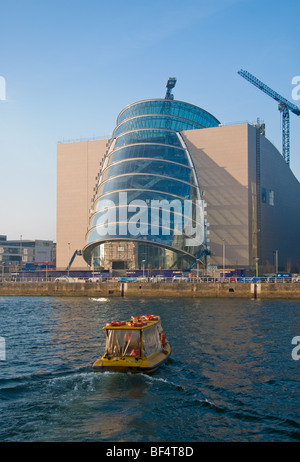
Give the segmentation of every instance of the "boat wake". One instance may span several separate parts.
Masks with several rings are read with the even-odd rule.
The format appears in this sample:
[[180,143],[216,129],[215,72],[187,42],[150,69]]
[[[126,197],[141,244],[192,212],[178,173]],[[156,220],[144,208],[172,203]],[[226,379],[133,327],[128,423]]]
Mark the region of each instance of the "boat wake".
[[89,298],[89,300],[100,302],[104,302],[109,301],[109,299],[104,297],[99,297],[101,298]]

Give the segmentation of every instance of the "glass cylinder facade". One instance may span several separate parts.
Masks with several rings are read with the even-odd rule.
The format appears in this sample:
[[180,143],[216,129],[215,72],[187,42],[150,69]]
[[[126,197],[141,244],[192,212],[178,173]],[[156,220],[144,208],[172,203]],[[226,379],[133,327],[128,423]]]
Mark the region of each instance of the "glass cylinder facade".
[[200,189],[192,158],[179,131],[217,126],[220,122],[205,111],[192,105],[178,101],[163,99],[155,99],[134,103],[123,110],[117,120],[117,125],[113,133],[110,148],[104,160],[99,180],[83,256],[90,265],[107,269],[127,269],[131,270],[144,268],[161,269],[185,269],[201,254],[205,240],[204,223],[204,214]]

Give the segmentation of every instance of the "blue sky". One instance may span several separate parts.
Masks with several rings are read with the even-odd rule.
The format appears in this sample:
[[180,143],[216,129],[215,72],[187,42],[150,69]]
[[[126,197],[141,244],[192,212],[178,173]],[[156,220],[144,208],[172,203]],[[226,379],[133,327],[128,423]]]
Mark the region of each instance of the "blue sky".
[[[300,6],[299,0],[187,0],[154,0],[150,2],[139,0],[50,0],[0,0],[0,74],[6,81],[6,100],[0,100],[0,145],[1,165],[0,200],[0,234],[6,234],[9,239],[56,239],[56,156],[57,142],[98,137],[109,137],[114,129],[118,114],[126,105],[139,100],[164,97],[168,76],[177,77],[174,98],[194,104],[210,112],[223,123],[254,122],[259,118],[266,123],[266,135],[281,152],[281,118],[276,102],[237,74],[238,69],[247,70],[299,107],[300,101],[292,100],[292,78],[300,75],[299,44],[299,28]],[[290,114],[291,169],[300,181],[300,118]]]

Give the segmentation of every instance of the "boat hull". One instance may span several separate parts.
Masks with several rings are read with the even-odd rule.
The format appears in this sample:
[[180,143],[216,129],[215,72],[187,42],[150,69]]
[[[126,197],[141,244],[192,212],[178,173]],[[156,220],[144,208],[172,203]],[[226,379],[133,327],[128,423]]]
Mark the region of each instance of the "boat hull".
[[164,346],[163,350],[152,355],[146,358],[132,357],[127,356],[123,357],[107,357],[103,356],[102,358],[95,361],[93,365],[93,370],[96,371],[124,372],[137,373],[141,373],[150,374],[157,370],[169,357],[171,353],[171,348],[169,343],[167,342]]

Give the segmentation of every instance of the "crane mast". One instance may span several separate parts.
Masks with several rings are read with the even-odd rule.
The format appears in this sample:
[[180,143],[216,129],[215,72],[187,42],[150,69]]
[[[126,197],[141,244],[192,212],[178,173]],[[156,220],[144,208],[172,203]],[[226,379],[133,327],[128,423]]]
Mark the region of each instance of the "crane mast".
[[176,78],[174,78],[170,77],[167,82],[166,86],[167,90],[166,92],[165,99],[169,100],[173,100],[174,98],[174,97],[171,91],[175,86],[176,84]]
[[300,108],[283,97],[254,76],[247,71],[241,70],[237,73],[272,98],[278,102],[278,108],[282,115],[282,155],[287,164],[290,165],[290,130],[289,111],[293,112],[295,115],[300,116]]

